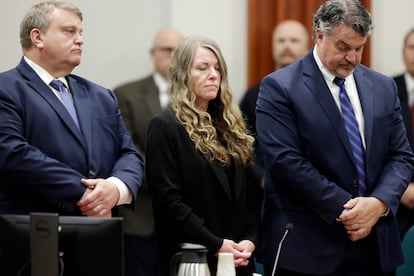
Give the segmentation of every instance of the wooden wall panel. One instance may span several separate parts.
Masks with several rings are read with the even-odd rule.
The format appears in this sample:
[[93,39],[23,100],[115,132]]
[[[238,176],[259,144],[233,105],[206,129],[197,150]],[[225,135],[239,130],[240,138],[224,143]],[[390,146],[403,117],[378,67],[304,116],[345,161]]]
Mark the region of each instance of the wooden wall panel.
[[[271,42],[271,38],[274,26],[280,22],[287,19],[295,19],[304,23],[311,37],[313,20],[313,15],[319,7],[326,0],[248,0],[248,81],[247,86],[251,86],[258,83],[264,76],[274,70],[274,63],[272,57]],[[362,63],[370,67],[370,41],[369,39],[364,49],[364,53]],[[369,10],[371,10],[371,0],[361,0],[362,4]],[[313,41],[311,38],[309,47],[313,47]]]

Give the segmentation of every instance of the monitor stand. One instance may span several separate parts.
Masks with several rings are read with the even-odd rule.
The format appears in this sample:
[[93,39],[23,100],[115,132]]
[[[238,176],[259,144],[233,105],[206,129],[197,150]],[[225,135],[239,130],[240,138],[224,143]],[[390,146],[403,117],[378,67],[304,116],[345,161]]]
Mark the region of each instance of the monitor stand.
[[59,276],[58,244],[58,214],[50,213],[30,213],[30,230],[31,276]]

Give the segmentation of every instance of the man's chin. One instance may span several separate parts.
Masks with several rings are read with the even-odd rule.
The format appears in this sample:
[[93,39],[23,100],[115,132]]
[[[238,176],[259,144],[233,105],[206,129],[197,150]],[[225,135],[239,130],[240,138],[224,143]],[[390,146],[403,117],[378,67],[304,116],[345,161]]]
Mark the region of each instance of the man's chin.
[[282,59],[280,63],[279,63],[281,68],[282,68],[295,62],[296,60],[296,59],[292,57],[293,58],[286,58]]
[[341,69],[337,70],[337,72],[336,76],[340,77],[341,78],[345,78],[353,73],[354,69],[355,68],[350,68],[352,69]]
[[81,61],[80,57],[79,59],[74,60],[69,63],[74,67],[78,66],[81,62]]

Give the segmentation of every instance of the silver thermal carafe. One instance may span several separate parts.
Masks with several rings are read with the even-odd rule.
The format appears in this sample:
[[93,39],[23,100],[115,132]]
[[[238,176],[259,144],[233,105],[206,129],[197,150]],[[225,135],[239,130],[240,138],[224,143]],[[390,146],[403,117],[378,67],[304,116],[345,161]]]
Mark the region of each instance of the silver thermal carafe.
[[180,245],[182,251],[174,256],[172,260],[171,276],[211,276],[208,266],[207,261],[207,250],[205,246],[197,244],[185,243]]

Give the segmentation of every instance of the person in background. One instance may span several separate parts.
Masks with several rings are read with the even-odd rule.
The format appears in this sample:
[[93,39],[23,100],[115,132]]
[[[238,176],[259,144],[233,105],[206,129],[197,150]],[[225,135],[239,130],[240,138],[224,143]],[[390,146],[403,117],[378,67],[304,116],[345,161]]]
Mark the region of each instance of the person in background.
[[[154,66],[154,70],[152,74],[141,79],[124,84],[114,89],[114,91],[117,96],[121,111],[127,127],[134,141],[135,145],[140,152],[144,153],[146,149],[147,133],[149,123],[152,117],[157,114],[168,105],[169,99],[167,89],[168,71],[172,58],[174,52],[177,46],[182,39],[182,35],[178,32],[172,29],[163,29],[156,34],[150,53]],[[156,243],[155,239],[152,206],[152,198],[144,177],[137,198],[136,205],[133,212],[130,208],[120,207],[118,210],[120,216],[124,218],[125,246],[125,276],[152,276],[156,275],[157,264],[156,263]]]
[[[275,64],[275,69],[277,70],[286,66],[305,56],[309,48],[309,35],[304,25],[298,21],[294,20],[285,20],[275,26],[272,37],[272,53]],[[240,103],[240,108],[244,116],[248,128],[251,134],[256,138],[256,103],[260,85],[259,83],[247,90]],[[255,160],[253,174],[255,181],[263,187],[263,172],[264,166],[263,161],[260,157],[260,153],[257,145],[255,148]]]
[[[399,97],[401,104],[401,111],[407,131],[407,135],[412,149],[414,149],[413,139],[414,137],[413,133],[414,129],[413,125],[414,107],[414,29],[412,29],[405,35],[402,53],[405,66],[405,73],[394,77],[398,89]],[[410,182],[402,196],[399,209],[397,215],[397,220],[399,227],[401,240],[408,230],[414,223],[414,178]]]
[[71,74],[72,70],[80,64],[83,44],[82,31],[82,13],[78,8],[67,2],[57,1],[49,1],[36,4],[25,15],[20,26],[20,41],[24,54],[16,68],[0,74],[0,160],[0,213],[28,214],[32,212],[51,212],[63,215],[79,215],[109,217],[114,207],[118,205],[126,205],[133,206],[143,173],[143,160],[136,150],[122,119],[115,96],[111,91],[76,75]]
[[377,275],[392,275],[393,270],[403,262],[403,258],[396,219],[400,198],[412,176],[414,158],[407,138],[396,86],[393,80],[360,64],[364,47],[372,30],[371,16],[358,0],[331,0],[325,2],[315,13],[313,21],[313,37],[315,45],[311,52],[298,62],[270,74],[263,79],[257,102],[257,135],[263,150],[265,170],[264,208],[258,248],[258,260],[265,265],[265,275],[272,275],[277,247],[290,222],[294,226],[284,241],[276,271],[278,276],[289,275]]
[[247,179],[247,171],[253,157],[253,137],[247,134],[247,130],[239,108],[232,101],[232,94],[228,82],[227,66],[218,45],[210,39],[202,36],[191,36],[184,39],[175,52],[170,70],[170,84],[169,88],[170,106],[152,119],[149,127],[146,151],[146,172],[147,182],[153,193],[154,220],[158,247],[160,275],[168,275],[171,257],[182,250],[178,246],[182,243],[193,243],[205,245],[208,250],[208,262],[212,275],[216,275],[217,254],[221,252],[229,252],[234,254],[234,261],[238,275],[251,275],[254,270],[254,262],[250,259],[255,248],[256,230],[258,226],[261,200],[260,188]]

